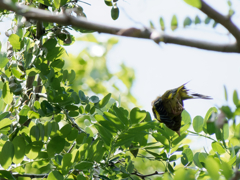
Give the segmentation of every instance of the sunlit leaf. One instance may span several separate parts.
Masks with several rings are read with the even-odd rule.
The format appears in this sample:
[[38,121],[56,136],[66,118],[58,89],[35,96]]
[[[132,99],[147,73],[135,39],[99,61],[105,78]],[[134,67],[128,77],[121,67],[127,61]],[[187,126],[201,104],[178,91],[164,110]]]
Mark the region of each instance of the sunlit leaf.
[[160,21],[161,30],[164,31],[165,29],[165,25],[164,20],[161,16],[159,21]]
[[195,131],[195,132],[200,133],[202,130],[204,121],[202,117],[200,116],[196,116],[193,120],[193,127]]
[[9,39],[8,39],[11,44],[12,45],[14,49],[19,50],[21,46],[21,40],[19,36],[15,34],[11,34],[9,37]]
[[7,141],[3,146],[1,151],[0,154],[0,163],[3,168],[6,169],[11,165],[14,154],[14,147],[12,143],[13,142]]
[[13,99],[13,95],[10,91],[9,87],[9,83],[7,82],[6,81],[3,85],[2,94],[3,99],[6,104],[10,104],[11,103]]
[[186,3],[192,6],[200,9],[201,7],[201,0],[184,0]]
[[227,102],[228,99],[226,86],[224,84],[224,91],[225,99]]
[[234,89],[233,97],[233,101],[236,106],[239,104],[239,100],[237,91],[235,90]]
[[107,104],[111,97],[111,93],[107,94],[99,103],[99,108],[102,108]]
[[219,142],[213,142],[212,145],[213,150],[219,154],[222,154],[226,152],[225,150]]
[[171,28],[174,32],[175,28],[176,30],[178,26],[178,21],[176,15],[173,15],[171,22]]
[[132,109],[130,113],[130,120],[132,124],[140,123],[143,119],[144,120],[147,114],[146,111],[142,111],[138,108],[136,107]]
[[206,168],[210,176],[213,180],[218,180],[219,178],[219,164],[211,157],[207,157],[205,163],[206,161],[205,165],[206,163]]
[[187,148],[188,149],[184,149],[182,153],[181,161],[183,165],[187,165],[189,163],[193,161],[193,153],[191,149]]
[[64,180],[64,178],[62,174],[58,171],[51,171],[48,176],[47,180]]

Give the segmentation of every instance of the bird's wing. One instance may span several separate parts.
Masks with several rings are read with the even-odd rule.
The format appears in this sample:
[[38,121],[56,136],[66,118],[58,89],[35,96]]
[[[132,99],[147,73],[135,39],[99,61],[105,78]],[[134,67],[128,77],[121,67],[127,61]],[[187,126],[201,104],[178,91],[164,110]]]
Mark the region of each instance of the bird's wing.
[[163,104],[162,98],[161,97],[157,97],[159,98],[157,99],[153,102],[153,109],[152,107],[153,113],[154,115],[157,120],[164,123],[171,123],[172,121],[173,120],[169,117],[168,113],[165,108]]

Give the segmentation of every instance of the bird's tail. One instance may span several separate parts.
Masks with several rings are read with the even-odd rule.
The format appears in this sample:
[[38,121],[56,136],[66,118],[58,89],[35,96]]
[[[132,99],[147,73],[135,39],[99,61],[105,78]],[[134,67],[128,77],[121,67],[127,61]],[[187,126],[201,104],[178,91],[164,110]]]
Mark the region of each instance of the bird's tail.
[[197,100],[197,98],[202,99],[213,99],[209,96],[208,96],[196,93],[193,93],[191,94],[192,98],[196,98]]

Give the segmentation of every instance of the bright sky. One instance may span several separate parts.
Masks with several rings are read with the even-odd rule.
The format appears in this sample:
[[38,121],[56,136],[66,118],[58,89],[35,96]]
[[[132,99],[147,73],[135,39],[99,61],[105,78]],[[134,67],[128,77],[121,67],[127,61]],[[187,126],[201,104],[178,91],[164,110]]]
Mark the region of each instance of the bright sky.
[[[151,101],[169,89],[177,87],[189,81],[187,87],[195,92],[211,96],[214,100],[190,100],[185,102],[185,108],[190,114],[193,119],[196,115],[200,115],[204,117],[208,109],[213,106],[221,106],[226,103],[224,96],[223,85],[226,85],[229,97],[229,104],[232,104],[232,95],[234,88],[240,92],[240,83],[238,82],[240,75],[240,55],[232,53],[222,53],[196,49],[176,45],[166,44],[157,45],[150,40],[137,39],[133,38],[119,37],[120,43],[108,54],[108,64],[110,69],[114,72],[118,71],[118,66],[123,62],[127,65],[133,67],[136,73],[136,80],[132,92],[137,99],[142,108],[151,112]],[[183,0],[119,0],[118,5],[120,9],[120,16],[118,20],[113,21],[110,16],[111,7],[107,7],[102,0],[88,0],[91,6],[81,3],[82,6],[89,20],[109,25],[120,27],[135,27],[142,28],[144,24],[148,28],[150,19],[159,31],[159,19],[162,15],[168,28],[167,32],[176,35],[216,42],[232,42],[234,38],[227,36],[225,29],[219,25],[213,30],[210,24],[206,29],[206,25],[193,25],[186,30],[182,28],[184,18],[189,15],[193,20],[197,14],[203,21],[206,16],[197,9],[185,4]],[[207,2],[222,13],[227,14],[228,10],[227,0],[208,0]],[[171,16],[176,13],[181,28],[173,32],[170,29]],[[78,54],[86,42],[76,42],[73,46],[78,48],[68,47],[67,51],[74,54]],[[233,9],[237,12],[234,20],[239,19],[240,5],[240,0],[233,0]],[[0,37],[6,39],[4,33],[7,27],[9,27],[9,23],[0,22],[1,27],[6,27],[0,29],[1,34]],[[108,38],[112,36],[105,34],[99,34],[95,33],[98,38]],[[196,144],[195,148],[203,147]]]

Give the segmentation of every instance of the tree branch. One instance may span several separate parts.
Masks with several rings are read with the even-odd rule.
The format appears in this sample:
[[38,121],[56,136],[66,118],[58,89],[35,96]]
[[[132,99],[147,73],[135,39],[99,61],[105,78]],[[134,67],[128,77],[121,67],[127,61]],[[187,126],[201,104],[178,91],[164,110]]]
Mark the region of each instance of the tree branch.
[[238,49],[240,49],[240,29],[231,21],[231,17],[229,16],[225,16],[220,13],[207,4],[204,0],[201,0],[202,5],[200,9],[200,10],[211,18],[215,20],[217,22],[224,26],[236,39],[238,45]]
[[48,174],[23,174],[13,173],[12,175],[17,178],[20,177],[28,177],[32,179],[35,178],[39,178],[48,177]]
[[165,172],[161,172],[155,171],[155,172],[150,174],[144,175],[141,174],[136,172],[132,173],[131,174],[135,175],[141,178],[141,179],[145,179],[147,177],[155,175],[163,175],[164,173]]
[[[6,1],[0,0],[0,8],[10,10],[15,12],[20,15],[24,16],[28,19],[32,19],[39,20],[47,22],[54,22],[63,25],[71,25],[79,28],[83,28],[88,30],[92,30],[96,31],[100,33],[105,33],[123,36],[133,37],[138,38],[151,39],[158,43],[160,42],[169,43],[199,48],[201,49],[217,51],[222,52],[235,52],[239,53],[240,51],[236,43],[231,44],[227,44],[211,43],[204,41],[188,39],[189,38],[178,37],[172,36],[165,33],[161,33],[154,31],[150,29],[141,29],[133,28],[123,29],[116,27],[104,25],[88,21],[84,18],[71,16],[65,13],[61,14],[54,14],[51,12],[45,10],[16,5],[14,6],[11,4],[6,3]],[[210,7],[203,1],[201,10],[215,20],[222,24],[236,37],[240,40],[240,32],[238,36],[237,34],[239,31],[236,27],[231,21],[220,14]],[[221,19],[224,17],[224,20]]]

